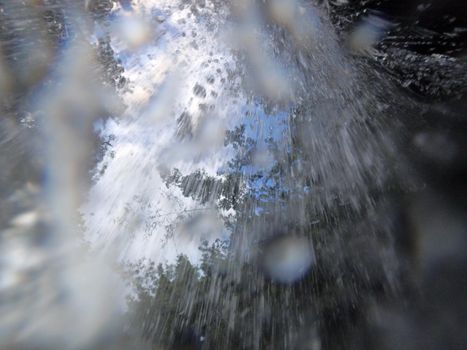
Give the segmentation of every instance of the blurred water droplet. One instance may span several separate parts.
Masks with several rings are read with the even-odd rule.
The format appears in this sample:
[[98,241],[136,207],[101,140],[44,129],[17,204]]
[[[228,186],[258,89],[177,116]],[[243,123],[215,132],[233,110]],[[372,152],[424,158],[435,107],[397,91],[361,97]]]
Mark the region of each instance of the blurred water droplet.
[[384,36],[386,31],[392,27],[392,23],[382,18],[375,15],[369,15],[362,20],[350,34],[348,40],[348,44],[350,48],[355,54],[366,55],[372,55],[375,50],[375,46]]
[[315,262],[314,252],[310,243],[307,239],[293,236],[278,238],[267,244],[262,255],[263,263],[267,273],[273,280],[283,283],[289,283],[296,282],[306,274]]
[[113,29],[116,36],[122,41],[124,46],[128,47],[129,49],[134,50],[148,43],[152,39],[154,38],[154,30],[153,25],[147,19],[133,15],[120,16],[122,17],[117,18],[113,25]]

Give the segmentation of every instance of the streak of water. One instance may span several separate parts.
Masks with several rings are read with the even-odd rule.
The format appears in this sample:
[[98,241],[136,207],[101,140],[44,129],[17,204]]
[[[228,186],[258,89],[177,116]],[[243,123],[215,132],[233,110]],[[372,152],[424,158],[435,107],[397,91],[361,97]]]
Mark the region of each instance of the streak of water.
[[[221,2],[217,0],[113,0],[0,2],[0,112],[6,117],[0,120],[0,220],[0,348],[24,349],[181,348],[283,349],[400,348],[400,343],[415,349],[441,342],[463,342],[450,318],[462,313],[447,306],[452,296],[463,306],[455,281],[463,279],[465,227],[461,192],[465,165],[461,95],[465,92],[465,57],[458,56],[460,47],[433,54],[417,53],[407,38],[436,38],[430,30],[410,29],[403,49],[392,42],[400,36],[402,18],[377,11],[359,12],[357,5],[344,1],[273,0]],[[447,18],[457,29],[438,35],[454,46],[461,35],[459,20]],[[415,9],[422,14],[432,6],[419,5]],[[414,301],[414,309],[403,308],[407,300]],[[435,324],[440,332],[426,332]],[[423,334],[424,342],[413,344]],[[417,298],[420,289],[426,299]],[[437,104],[425,98],[434,96]]]

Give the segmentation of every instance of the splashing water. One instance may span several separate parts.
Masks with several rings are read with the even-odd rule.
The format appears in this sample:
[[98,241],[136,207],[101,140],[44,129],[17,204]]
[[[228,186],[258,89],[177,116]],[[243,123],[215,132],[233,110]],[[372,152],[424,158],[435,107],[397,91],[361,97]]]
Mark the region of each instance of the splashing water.
[[[264,28],[267,18],[239,16],[230,33],[240,40],[240,47],[246,47],[246,67],[224,42],[224,29],[230,20],[227,7],[208,2],[202,6],[155,1],[137,3],[135,12],[152,13],[158,22],[154,39],[135,50],[115,48],[124,58],[125,74],[129,84],[123,97],[128,109],[118,122],[110,120],[102,127],[102,135],[113,137],[113,146],[99,166],[103,169],[91,191],[83,212],[90,242],[97,250],[115,244],[122,259],[134,260],[143,257],[163,261],[163,248],[172,262],[181,252],[196,259],[198,245],[207,237],[210,241],[229,236],[223,229],[211,238],[193,232],[189,238],[168,233],[173,223],[194,212],[220,206],[215,192],[209,201],[201,205],[164,179],[176,168],[182,177],[198,171],[221,182],[234,153],[229,145],[223,145],[225,130],[230,130],[243,123],[249,124],[250,138],[267,138],[273,136],[266,128],[289,135],[276,136],[275,140],[291,150],[291,126],[289,121],[273,114],[287,113],[302,107],[306,112],[293,117],[309,122],[309,126],[299,131],[298,137],[313,158],[298,160],[310,168],[312,182],[318,182],[314,206],[320,209],[334,201],[332,190],[341,201],[358,202],[353,196],[355,192],[365,195],[367,182],[382,183],[386,170],[381,154],[386,146],[375,134],[370,140],[368,127],[354,124],[365,124],[371,118],[356,91],[371,96],[357,80],[355,71],[336,45],[336,39],[320,18],[316,9],[295,2],[287,3],[292,13],[289,17],[271,18],[280,25],[271,32]],[[243,84],[250,74],[255,76],[257,70],[260,76],[259,96]],[[290,18],[296,11],[308,35],[302,38],[298,26]],[[254,37],[251,45],[242,43],[244,30]],[[196,197],[202,189],[203,183],[195,183],[191,191]],[[278,56],[269,50],[276,46],[283,47]],[[287,182],[297,180],[291,173],[281,180]],[[265,112],[266,103],[278,112]],[[370,171],[375,180],[366,181]],[[293,57],[301,57],[301,61],[294,63]],[[273,2],[271,11],[278,11]],[[281,89],[289,90],[285,96]]]
[[[347,1],[326,2],[294,0],[278,1],[159,0],[59,2],[43,0],[0,5],[0,77],[1,111],[7,117],[0,124],[2,152],[0,176],[10,182],[1,186],[0,287],[0,348],[25,349],[161,348],[166,349],[286,349],[397,348],[424,333],[428,343],[445,339],[424,332],[432,326],[428,321],[440,315],[418,300],[415,312],[401,306],[417,297],[418,289],[426,291],[426,302],[447,307],[443,298],[429,293],[439,275],[458,276],[465,260],[458,250],[466,245],[462,232],[466,226],[459,203],[430,178],[419,175],[419,167],[430,165],[430,174],[450,174],[455,188],[463,167],[461,131],[448,136],[448,127],[425,131],[429,117],[441,110],[453,124],[463,122],[445,105],[421,101],[402,89],[413,85],[441,95],[462,87],[463,78],[439,69],[448,79],[425,80],[431,67],[447,67],[456,72],[465,72],[465,59],[405,54],[407,49],[383,49],[400,27],[398,22],[375,12],[361,14],[345,36],[336,29],[347,25],[335,20],[351,6]],[[419,68],[416,81],[396,75]],[[443,280],[440,285],[450,294],[454,286]],[[445,228],[446,241],[437,237]]]

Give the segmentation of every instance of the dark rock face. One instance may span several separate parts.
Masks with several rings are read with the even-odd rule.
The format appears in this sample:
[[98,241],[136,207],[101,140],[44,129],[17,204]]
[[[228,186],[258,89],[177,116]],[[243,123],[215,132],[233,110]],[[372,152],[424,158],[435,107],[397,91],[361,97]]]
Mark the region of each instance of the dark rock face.
[[[398,1],[353,2],[341,7],[331,6],[335,22],[344,33],[367,14],[374,14],[395,24],[376,45],[378,53],[373,59],[398,82],[407,94],[415,93],[415,99],[422,104],[414,110],[417,115],[402,117],[401,125],[408,134],[403,149],[407,150],[408,160],[415,170],[416,176],[424,188],[408,192],[399,201],[404,219],[399,222],[398,235],[403,243],[399,251],[405,254],[414,288],[407,299],[410,306],[404,308],[397,300],[375,308],[368,330],[370,344],[357,343],[356,348],[412,349],[465,348],[467,340],[459,326],[465,324],[466,298],[458,293],[464,288],[466,260],[464,252],[467,247],[467,220],[464,214],[466,207],[466,145],[467,121],[465,114],[467,105],[466,80],[467,65],[464,57],[467,44],[467,9],[462,1],[451,0],[442,2]],[[341,21],[344,17],[351,21]]]
[[465,54],[467,47],[467,31],[463,30],[467,27],[467,10],[461,0],[452,0],[443,2],[435,1],[422,2],[417,0],[405,1],[353,1],[340,5],[330,2],[330,9],[331,17],[339,30],[344,33],[350,31],[356,26],[367,18],[374,16],[392,25],[384,28],[384,33],[376,45],[379,54],[375,59],[388,71],[399,80],[404,87],[430,99],[435,98],[447,98],[464,94],[466,90],[465,74],[467,70],[465,60],[461,57]]

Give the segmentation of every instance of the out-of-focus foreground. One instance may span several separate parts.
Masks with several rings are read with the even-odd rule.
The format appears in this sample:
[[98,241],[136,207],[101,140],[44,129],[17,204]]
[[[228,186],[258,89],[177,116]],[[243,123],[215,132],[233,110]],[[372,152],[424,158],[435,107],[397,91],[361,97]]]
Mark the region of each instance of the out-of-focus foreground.
[[0,349],[467,349],[467,253],[467,152],[467,5],[460,1],[266,0],[0,0]]

